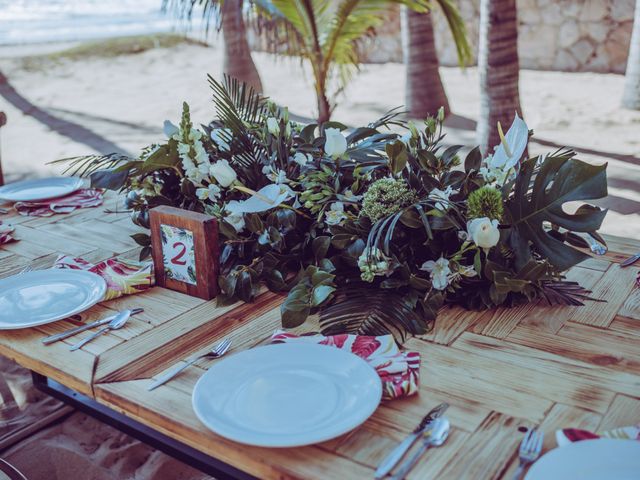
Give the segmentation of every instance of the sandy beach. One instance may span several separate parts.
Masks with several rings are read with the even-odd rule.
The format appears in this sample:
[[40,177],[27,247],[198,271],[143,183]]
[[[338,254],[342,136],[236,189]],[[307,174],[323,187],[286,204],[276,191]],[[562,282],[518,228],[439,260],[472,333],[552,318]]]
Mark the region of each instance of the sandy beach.
[[[70,156],[117,151],[136,155],[142,147],[162,138],[163,120],[179,121],[182,100],[189,102],[194,122],[207,123],[214,115],[206,78],[207,73],[219,78],[222,73],[222,48],[189,43],[167,48],[154,48],[139,54],[77,59],[42,57],[34,59],[26,56],[47,55],[72,45],[30,46],[20,50],[15,47],[0,47],[0,110],[7,113],[8,123],[0,132],[0,147],[3,169],[8,180],[59,173],[62,167],[47,165],[50,161]],[[536,139],[529,148],[532,155],[567,145],[577,149],[580,158],[594,163],[609,162],[609,197],[597,203],[610,209],[602,232],[638,238],[640,234],[640,112],[620,108],[624,77],[610,74],[521,71],[521,96],[525,118]],[[74,412],[0,453],[21,468],[30,479],[94,479],[98,480],[199,479],[208,477],[82,414]],[[366,65],[341,98],[333,118],[351,126],[365,124],[404,102],[404,67],[400,64]],[[261,74],[266,95],[301,119],[312,119],[315,105],[310,72],[295,60],[257,52],[254,57]],[[475,144],[475,124],[479,110],[479,83],[476,69],[441,68],[454,116],[448,120],[447,143]],[[0,364],[18,408],[11,411],[20,428],[61,407],[58,403],[34,391],[27,372],[2,358]],[[2,427],[0,441],[16,424]],[[8,399],[1,395],[6,408]]]

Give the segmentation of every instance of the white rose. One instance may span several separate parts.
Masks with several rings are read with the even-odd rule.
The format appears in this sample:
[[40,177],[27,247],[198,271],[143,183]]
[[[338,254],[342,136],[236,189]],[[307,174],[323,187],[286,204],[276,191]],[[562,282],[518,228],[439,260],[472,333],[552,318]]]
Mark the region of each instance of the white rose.
[[498,220],[491,220],[486,217],[479,218],[468,221],[467,229],[470,237],[477,246],[488,249],[497,245],[500,235],[498,228]]
[[228,187],[237,179],[237,174],[229,164],[227,160],[219,160],[215,163],[210,166],[209,171],[210,175],[214,177],[217,182],[223,187]]
[[326,154],[333,158],[337,158],[344,154],[347,148],[347,142],[346,137],[342,134],[340,130],[336,128],[329,128],[325,130],[325,139],[326,137],[324,148]]
[[275,136],[279,135],[280,131],[280,128],[279,123],[277,119],[273,117],[269,117],[266,122],[267,124],[267,128],[269,132],[270,133]]

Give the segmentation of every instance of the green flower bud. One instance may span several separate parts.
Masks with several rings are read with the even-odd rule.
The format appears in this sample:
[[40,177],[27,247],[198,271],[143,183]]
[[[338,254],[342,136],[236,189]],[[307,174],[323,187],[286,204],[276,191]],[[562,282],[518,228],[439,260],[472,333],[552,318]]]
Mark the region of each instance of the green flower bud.
[[486,217],[493,220],[500,220],[504,212],[502,194],[497,190],[490,186],[485,186],[472,192],[469,196],[467,202],[467,216],[469,220],[473,219]]
[[381,219],[393,214],[405,207],[418,201],[417,195],[403,179],[385,178],[378,180],[373,183],[365,194],[363,198],[361,214],[367,217],[374,223]]

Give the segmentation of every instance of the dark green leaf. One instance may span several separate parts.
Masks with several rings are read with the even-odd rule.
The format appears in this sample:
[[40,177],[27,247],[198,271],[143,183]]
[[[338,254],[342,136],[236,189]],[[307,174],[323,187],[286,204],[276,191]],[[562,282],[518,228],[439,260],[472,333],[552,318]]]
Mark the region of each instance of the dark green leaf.
[[571,247],[549,235],[543,226],[545,221],[575,232],[589,232],[597,230],[602,224],[606,211],[585,211],[572,215],[562,210],[565,203],[572,201],[602,198],[607,195],[606,174],[606,165],[597,166],[573,159],[573,153],[565,153],[547,157],[541,166],[535,177],[535,181],[531,183],[538,158],[526,160],[522,164],[520,173],[517,178],[513,197],[507,205],[512,221],[511,226],[516,235],[516,240],[512,242],[518,265],[524,265],[528,260],[528,255],[523,250],[524,242],[530,242],[537,253],[547,259],[560,270],[565,270],[586,259],[588,255]]
[[475,147],[468,153],[465,159],[464,166],[465,172],[469,173],[472,171],[479,171],[481,166],[482,156],[479,147]]
[[90,182],[92,188],[99,188],[117,191],[121,189],[125,184],[129,175],[129,171],[103,170],[99,170],[90,174]]
[[140,233],[135,233],[137,234],[132,234],[131,237],[137,244],[144,247],[152,245],[151,244],[151,239],[149,235],[148,234]]
[[331,238],[328,236],[319,236],[314,239],[312,243],[312,249],[316,262],[318,262],[325,258],[331,242]]

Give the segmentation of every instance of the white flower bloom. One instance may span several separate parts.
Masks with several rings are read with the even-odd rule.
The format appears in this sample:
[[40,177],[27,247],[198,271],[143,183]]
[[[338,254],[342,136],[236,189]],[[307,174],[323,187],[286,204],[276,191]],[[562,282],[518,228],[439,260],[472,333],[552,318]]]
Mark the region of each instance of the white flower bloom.
[[275,136],[279,135],[280,131],[280,128],[279,123],[277,119],[273,117],[269,117],[266,121],[268,132]]
[[457,193],[457,190],[453,190],[451,186],[447,186],[444,191],[440,189],[434,188],[429,194],[428,198],[433,201],[435,201],[435,208],[440,211],[444,212],[448,210],[450,205],[449,198],[452,194]]
[[461,265],[458,271],[459,274],[464,277],[468,277],[468,278],[477,276],[478,274],[474,268],[473,266],[465,266]]
[[344,204],[341,202],[335,202],[331,205],[330,210],[325,212],[325,220],[328,225],[338,225],[344,220],[348,218],[344,211]]
[[191,145],[186,143],[179,143],[177,149],[180,156],[183,156],[188,155],[191,149]]
[[199,141],[202,137],[203,136],[202,132],[196,129],[192,128],[189,133],[189,139],[193,141],[194,142]]
[[350,202],[356,202],[360,201],[363,197],[363,195],[356,195],[349,189],[343,193],[344,200]]
[[289,181],[284,170],[277,169],[272,166],[263,166],[262,172],[268,179],[277,184],[281,184],[286,183]]
[[513,123],[499,145],[494,148],[494,153],[487,163],[490,168],[499,168],[506,171],[517,166],[526,148],[528,140],[528,128],[526,124],[516,113]]
[[225,210],[232,214],[253,213],[263,212],[276,207],[294,195],[289,187],[285,185],[271,184],[260,189],[256,193],[246,200],[240,201],[230,201]]
[[490,220],[487,216],[469,221],[467,225],[468,234],[476,245],[482,248],[488,249],[498,244],[500,236],[497,220]]
[[221,186],[226,188],[233,184],[237,178],[237,174],[229,164],[229,162],[225,159],[216,162],[209,167],[209,173]]
[[224,220],[231,225],[235,229],[238,234],[243,231],[245,227],[245,222],[243,214],[231,214],[224,217]]
[[179,127],[178,127],[170,121],[169,120],[165,120],[163,126],[163,131],[166,137],[169,138],[174,137],[172,136],[180,132]]
[[196,193],[197,197],[201,200],[205,200],[209,199],[214,201],[220,196],[221,190],[219,186],[215,184],[209,184],[207,188],[197,188]]
[[302,153],[303,152],[296,152],[292,160],[302,167],[306,166],[312,159],[311,155]]
[[219,128],[217,129],[212,129],[210,136],[213,142],[217,145],[220,150],[225,151],[230,151],[230,144],[228,139],[231,139],[232,133],[231,129],[225,128]]
[[192,183],[197,184],[201,184],[202,180],[204,179],[204,175],[202,173],[198,168],[194,166],[194,167],[186,169],[185,170],[185,174],[186,176]]
[[423,263],[419,270],[430,272],[430,276],[433,287],[437,290],[444,290],[448,284],[448,277],[451,272],[449,265],[449,260],[441,257],[436,261],[431,260]]
[[325,153],[329,156],[333,158],[337,158],[341,156],[346,152],[347,146],[347,142],[346,137],[342,134],[340,130],[336,128],[326,128],[325,131],[325,143],[324,147]]

